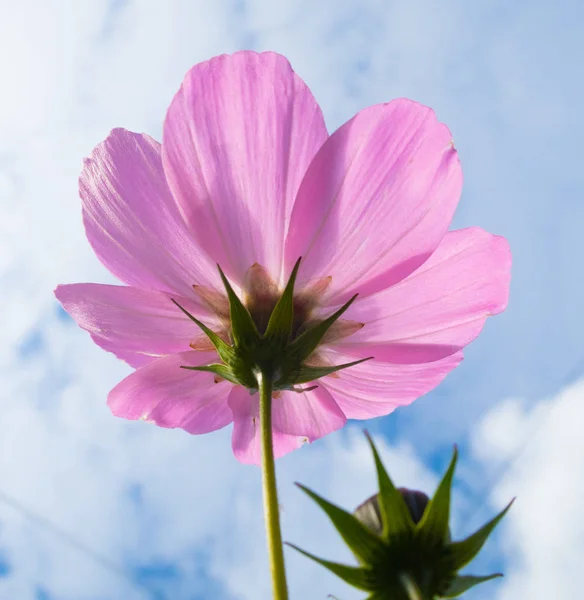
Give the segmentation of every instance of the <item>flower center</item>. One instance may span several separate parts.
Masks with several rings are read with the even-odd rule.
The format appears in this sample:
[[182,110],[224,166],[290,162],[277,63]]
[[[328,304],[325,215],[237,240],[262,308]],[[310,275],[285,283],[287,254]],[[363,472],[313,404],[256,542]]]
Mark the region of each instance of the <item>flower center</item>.
[[[256,263],[249,268],[244,279],[243,288],[243,302],[250,314],[259,332],[263,335],[266,331],[271,316],[284,291],[278,288],[265,268]],[[312,313],[319,305],[319,301],[330,284],[331,278],[327,277],[314,281],[301,291],[293,295],[292,302],[292,308],[293,312],[291,338],[294,339],[301,332],[302,328],[309,320]]]
[[217,376],[256,391],[258,373],[271,378],[275,389],[294,389],[295,385],[312,381],[362,361],[336,366],[326,362],[316,352],[318,346],[350,335],[361,328],[364,324],[339,319],[356,297],[354,297],[330,317],[322,318],[314,314],[324,293],[331,282],[331,277],[318,279],[303,287],[299,293],[293,292],[300,261],[298,261],[285,288],[280,290],[263,266],[255,264],[248,269],[242,287],[242,299],[235,293],[225,275],[220,271],[226,294],[194,285],[194,290],[219,319],[221,326],[218,331],[211,330],[173,300],[173,301],[203,332],[190,343],[194,350],[216,350],[224,364],[184,368],[213,372]]

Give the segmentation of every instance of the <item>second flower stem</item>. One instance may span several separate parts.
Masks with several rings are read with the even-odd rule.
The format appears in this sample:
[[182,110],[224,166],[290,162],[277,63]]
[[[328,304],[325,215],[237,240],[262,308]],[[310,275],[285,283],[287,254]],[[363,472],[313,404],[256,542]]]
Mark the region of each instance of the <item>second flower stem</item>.
[[288,594],[285,571],[283,549],[279,515],[279,506],[277,492],[272,431],[272,380],[261,372],[258,376],[260,403],[260,424],[261,430],[262,464],[263,496],[265,521],[266,525],[267,541],[274,600],[288,600]]
[[400,579],[405,590],[410,600],[424,600],[420,590],[415,582],[411,576],[405,573],[400,574]]

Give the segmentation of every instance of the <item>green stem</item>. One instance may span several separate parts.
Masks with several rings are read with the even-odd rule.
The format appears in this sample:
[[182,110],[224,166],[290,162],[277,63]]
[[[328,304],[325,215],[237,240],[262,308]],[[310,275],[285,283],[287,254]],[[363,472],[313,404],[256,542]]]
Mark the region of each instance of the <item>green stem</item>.
[[425,600],[419,588],[413,579],[409,574],[405,573],[400,573],[400,579],[402,584],[410,600]]
[[260,419],[262,450],[262,464],[263,496],[268,550],[274,597],[274,600],[288,600],[288,595],[285,571],[282,540],[279,515],[272,433],[272,379],[263,374],[258,374],[260,402]]

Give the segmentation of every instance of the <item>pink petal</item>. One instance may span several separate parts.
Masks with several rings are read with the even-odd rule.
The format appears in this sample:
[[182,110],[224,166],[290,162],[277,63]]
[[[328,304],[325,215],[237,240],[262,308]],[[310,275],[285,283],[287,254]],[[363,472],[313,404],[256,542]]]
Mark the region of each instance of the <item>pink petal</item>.
[[189,71],[171,104],[164,124],[163,147],[164,166],[169,184],[196,239],[237,283],[241,283],[246,270],[256,262],[267,268],[276,281],[281,277],[284,240],[294,199],[305,171],[314,155],[327,137],[322,113],[309,89],[292,70],[287,60],[278,54],[244,51],[228,56],[224,55],[197,65]]
[[81,327],[90,333],[93,339],[97,344],[136,367],[146,364],[160,356],[188,351],[190,341],[201,333],[199,328],[182,313],[171,301],[171,296],[192,314],[213,328],[216,322],[209,314],[207,310],[191,300],[163,292],[149,291],[129,287],[95,284],[72,284],[58,286],[55,293],[64,308]]
[[108,395],[108,405],[115,416],[133,420],[142,419],[162,427],[171,428],[180,427],[193,434],[207,433],[224,427],[232,421],[232,414],[226,401],[233,385],[225,381],[214,383],[213,374],[191,371],[180,367],[184,365],[195,366],[211,363],[215,358],[211,353],[185,352],[160,358],[137,370],[119,383]]
[[378,360],[396,363],[410,363],[431,362],[457,352],[473,340],[480,332],[488,316],[499,313],[507,307],[509,291],[511,258],[508,242],[504,238],[490,234],[478,228],[469,228],[448,233],[432,257],[414,273],[389,289],[355,303],[347,314],[353,319],[365,323],[364,327],[353,335],[333,344],[341,351],[358,357],[373,356]]
[[[407,405],[436,387],[450,371],[459,365],[462,359],[462,352],[458,352],[441,360],[431,363],[398,365],[371,360],[338,372],[338,377],[325,377],[320,381],[330,392],[347,417],[351,419],[367,419],[387,415],[397,407]],[[352,357],[328,350],[325,356],[335,364],[349,363]]]
[[[228,401],[233,414],[234,424],[232,436],[232,448],[235,456],[241,463],[261,465],[262,454],[261,447],[261,436],[259,414],[259,397],[257,393],[251,396],[246,388],[236,386],[231,391]],[[274,430],[272,432],[275,458],[278,458],[300,447],[307,439],[302,436],[291,435]]]
[[289,391],[282,392],[280,397],[273,400],[273,425],[274,429],[288,434],[305,436],[311,442],[337,430],[343,427],[347,421],[346,417],[329,392],[322,386],[320,380],[315,383],[320,386],[308,392],[300,393]]
[[319,277],[333,276],[328,292],[331,303],[342,303],[357,291],[363,296],[381,290],[403,279],[423,263],[436,248],[447,230],[461,193],[462,177],[459,161],[448,128],[437,121],[433,110],[408,100],[402,99],[364,109],[331,136],[313,160],[301,185],[292,215],[286,243],[286,267],[289,272],[299,255],[303,257],[299,281]]
[[216,268],[192,239],[168,188],[162,167],[160,145],[148,136],[116,128],[93,152],[91,157],[85,160],[79,183],[83,207],[83,215],[87,237],[100,260],[119,279],[133,286],[179,293],[186,296],[192,293],[191,284],[211,286],[218,283]]

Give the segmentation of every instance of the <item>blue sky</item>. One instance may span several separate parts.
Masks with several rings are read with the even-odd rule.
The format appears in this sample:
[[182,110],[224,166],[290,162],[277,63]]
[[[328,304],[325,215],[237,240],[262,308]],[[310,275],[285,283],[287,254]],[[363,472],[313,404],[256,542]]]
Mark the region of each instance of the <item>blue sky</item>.
[[[431,492],[455,442],[463,449],[456,487],[455,534],[465,535],[517,495],[516,505],[471,571],[505,570],[506,578],[467,595],[470,600],[575,597],[584,542],[584,521],[579,515],[584,496],[584,439],[579,432],[584,418],[584,280],[581,267],[584,202],[582,76],[584,6],[575,0],[550,2],[325,0],[211,2],[180,0],[53,1],[1,2],[0,46],[0,238],[0,405],[0,600],[67,600],[170,599],[265,600],[269,598],[258,469],[238,464],[231,455],[228,430],[200,438],[112,418],[104,402],[108,392],[130,369],[96,347],[59,309],[51,291],[60,282],[113,281],[93,255],[83,233],[76,187],[82,158],[117,125],[159,138],[165,110],[189,66],[216,54],[244,48],[276,50],[286,55],[317,96],[331,131],[365,106],[404,95],[431,106],[451,129],[461,157],[466,187],[452,227],[479,226],[509,238],[514,258],[511,298],[508,312],[491,320],[480,338],[467,349],[464,362],[436,391],[388,417],[369,422],[395,481]],[[293,484],[297,479],[350,509],[374,491],[373,467],[358,422],[278,462],[285,537],[322,556],[350,560],[331,528]],[[342,600],[355,600],[362,596],[292,552],[287,562],[293,598],[326,598],[330,592]]]

